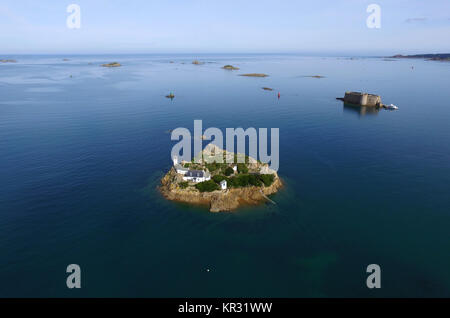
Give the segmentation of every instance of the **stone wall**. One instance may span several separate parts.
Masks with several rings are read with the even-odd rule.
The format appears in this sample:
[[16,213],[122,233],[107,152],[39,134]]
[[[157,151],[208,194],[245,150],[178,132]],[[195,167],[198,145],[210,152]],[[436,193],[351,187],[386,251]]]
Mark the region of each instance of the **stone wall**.
[[377,95],[370,94],[357,92],[345,92],[344,102],[363,106],[381,106],[381,97]]
[[381,97],[377,95],[367,94],[367,100],[365,106],[381,106]]
[[345,94],[344,101],[348,103],[361,105],[363,101],[362,100],[363,95],[362,93],[354,92],[346,92]]

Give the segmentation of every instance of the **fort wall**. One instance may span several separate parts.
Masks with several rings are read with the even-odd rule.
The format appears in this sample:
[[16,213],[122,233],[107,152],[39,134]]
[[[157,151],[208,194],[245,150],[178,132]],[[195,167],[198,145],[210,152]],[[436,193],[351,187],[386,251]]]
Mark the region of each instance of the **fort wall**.
[[382,106],[381,99],[380,95],[375,95],[366,93],[354,92],[346,92],[343,100],[347,103],[359,105],[364,106]]

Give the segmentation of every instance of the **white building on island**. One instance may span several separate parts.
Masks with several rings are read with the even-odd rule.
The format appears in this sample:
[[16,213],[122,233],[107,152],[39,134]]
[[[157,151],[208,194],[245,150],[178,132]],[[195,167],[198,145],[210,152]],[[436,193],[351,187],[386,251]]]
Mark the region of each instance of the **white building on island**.
[[174,156],[176,157],[173,157],[173,164],[176,171],[179,174],[185,175],[189,170],[189,169],[182,166],[178,161],[178,157]]
[[183,175],[183,181],[202,182],[210,180],[211,180],[211,176],[209,172],[201,170],[191,170],[188,168],[183,167],[178,161],[178,157],[174,156],[176,157],[173,157],[173,164],[175,169],[177,173]]
[[207,181],[211,179],[211,177],[209,173],[202,170],[190,170],[186,172],[183,177],[183,180],[187,181],[198,182],[202,182]]
[[222,180],[220,183],[221,188],[222,190],[226,190],[227,188],[227,182],[226,180]]

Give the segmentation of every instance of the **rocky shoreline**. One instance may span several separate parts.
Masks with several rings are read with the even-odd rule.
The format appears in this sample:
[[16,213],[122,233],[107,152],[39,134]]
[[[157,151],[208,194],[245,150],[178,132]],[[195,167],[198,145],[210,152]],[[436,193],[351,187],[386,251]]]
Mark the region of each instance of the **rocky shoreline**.
[[281,179],[276,175],[273,183],[269,187],[262,186],[258,187],[254,186],[239,188],[230,188],[226,190],[218,190],[211,192],[201,192],[192,188],[186,189],[182,189],[176,186],[172,181],[176,176],[177,174],[174,168],[171,169],[162,179],[159,189],[161,193],[166,199],[174,201],[192,204],[204,205],[208,206],[211,212],[215,212],[232,211],[243,205],[255,205],[267,201],[266,196],[276,193],[283,185]]
[[[242,205],[253,205],[265,202],[273,202],[267,196],[275,193],[282,187],[282,183],[276,171],[271,169],[269,165],[244,154],[229,152],[210,143],[195,158],[188,162],[183,160],[179,161],[177,155],[172,158],[174,164],[168,172],[161,180],[159,190],[166,199],[174,201],[208,206],[211,212],[232,211]],[[216,158],[222,158],[221,162],[217,162]]]

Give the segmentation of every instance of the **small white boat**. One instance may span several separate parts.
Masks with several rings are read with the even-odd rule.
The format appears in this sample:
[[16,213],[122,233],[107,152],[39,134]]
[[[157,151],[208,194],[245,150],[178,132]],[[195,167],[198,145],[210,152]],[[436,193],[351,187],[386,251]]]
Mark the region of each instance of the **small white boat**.
[[385,108],[391,110],[398,110],[398,107],[396,105],[392,104],[388,105],[385,105]]

